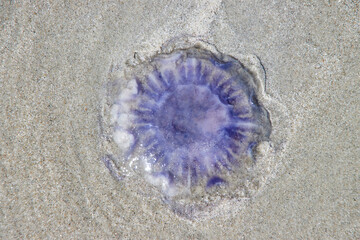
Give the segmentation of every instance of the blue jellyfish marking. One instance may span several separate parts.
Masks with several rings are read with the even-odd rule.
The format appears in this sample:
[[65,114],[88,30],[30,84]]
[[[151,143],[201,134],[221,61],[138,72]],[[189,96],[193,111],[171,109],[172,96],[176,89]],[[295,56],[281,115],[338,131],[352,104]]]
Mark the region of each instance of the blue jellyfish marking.
[[207,183],[206,187],[209,188],[215,186],[221,185],[226,183],[227,182],[223,179],[217,176],[214,176],[210,178],[207,182]]
[[268,138],[271,131],[271,126],[268,114],[265,108],[260,104],[256,95],[257,90],[252,75],[236,60],[227,56],[223,59],[216,57],[210,52],[196,48],[191,48],[166,55],[159,55],[150,62],[154,69],[142,78],[137,77],[126,91],[120,93],[119,101],[116,116],[125,120],[117,122],[116,127],[122,132],[117,136],[126,136],[130,134],[131,144],[124,144],[125,138],[118,138],[118,146],[129,145],[132,152],[137,151],[141,154],[140,160],[144,165],[143,169],[151,178],[154,183],[161,179],[162,185],[167,185],[167,191],[174,186],[183,186],[188,188],[200,184],[207,188],[227,183],[226,174],[242,167],[242,159],[246,157],[254,158],[252,150],[258,143]]

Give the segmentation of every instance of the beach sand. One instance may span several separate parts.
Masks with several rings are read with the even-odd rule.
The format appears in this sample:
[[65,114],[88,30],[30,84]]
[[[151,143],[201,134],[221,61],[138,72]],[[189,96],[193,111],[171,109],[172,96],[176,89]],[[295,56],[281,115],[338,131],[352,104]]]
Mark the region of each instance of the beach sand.
[[[25,3],[4,0],[0,5],[0,216],[0,239],[274,239],[360,239],[360,183],[359,179],[360,159],[360,7],[357,1],[244,1],[188,1],[99,1],[77,2],[60,1]],[[228,54],[252,54],[260,59],[266,74],[266,93],[284,106],[289,124],[278,128],[287,146],[273,160],[279,165],[273,177],[256,197],[230,215],[221,215],[200,221],[190,221],[175,215],[160,199],[144,196],[113,178],[101,160],[104,151],[99,126],[102,97],[101,91],[108,82],[109,71],[115,66],[121,73],[136,54],[141,57],[156,53],[165,42],[184,35],[197,37],[213,44],[222,52]]]

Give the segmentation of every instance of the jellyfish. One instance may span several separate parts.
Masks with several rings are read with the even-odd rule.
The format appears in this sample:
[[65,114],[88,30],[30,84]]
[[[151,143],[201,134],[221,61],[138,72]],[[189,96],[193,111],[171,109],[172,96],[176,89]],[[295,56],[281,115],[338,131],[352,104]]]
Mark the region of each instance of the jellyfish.
[[227,185],[231,179],[231,175],[246,167],[245,160],[257,161],[254,151],[259,143],[268,139],[271,132],[271,124],[268,112],[258,99],[258,87],[251,72],[241,62],[230,56],[213,53],[205,49],[194,47],[190,48],[177,50],[170,53],[156,55],[147,63],[150,67],[142,74],[133,76],[119,92],[111,108],[111,120],[114,127],[113,137],[118,146],[124,154],[123,161],[127,161],[135,156],[141,173],[150,184],[160,187],[162,192],[167,196],[174,196],[184,192],[191,194],[193,188],[209,189]]

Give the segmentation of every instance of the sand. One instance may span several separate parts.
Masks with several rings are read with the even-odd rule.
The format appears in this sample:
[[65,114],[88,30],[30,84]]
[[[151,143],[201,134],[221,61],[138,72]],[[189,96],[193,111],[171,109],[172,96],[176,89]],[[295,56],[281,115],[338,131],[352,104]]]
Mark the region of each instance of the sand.
[[[0,239],[41,239],[45,238],[66,239],[360,239],[359,177],[360,161],[360,7],[358,1],[232,1],[194,1],[100,1],[78,2],[59,1],[26,3],[7,1],[0,3],[0,190]],[[222,215],[199,221],[190,221],[177,216],[157,198],[146,197],[113,178],[101,160],[104,151],[99,129],[99,122],[102,98],[101,90],[107,84],[109,72],[114,66],[120,71],[137,56],[141,58],[156,53],[165,42],[183,35],[195,36],[212,43],[222,52],[232,55],[251,54],[260,58],[266,74],[266,93],[286,107],[289,124],[286,130],[281,128],[286,146],[276,159],[281,167],[258,195],[232,215]]]

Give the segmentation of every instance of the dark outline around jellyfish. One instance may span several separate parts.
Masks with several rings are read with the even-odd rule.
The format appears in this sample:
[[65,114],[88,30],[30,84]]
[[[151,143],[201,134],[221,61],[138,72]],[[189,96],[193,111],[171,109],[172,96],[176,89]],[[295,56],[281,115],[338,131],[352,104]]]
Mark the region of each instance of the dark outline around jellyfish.
[[271,130],[271,125],[267,111],[259,102],[256,95],[257,89],[253,76],[242,64],[232,57],[216,55],[206,50],[197,48],[182,49],[169,54],[161,54],[153,58],[150,63],[152,69],[144,76],[135,76],[120,92],[112,107],[111,114],[114,127],[114,140],[125,154],[125,160],[136,153],[139,165],[146,177],[152,184],[160,186],[166,195],[170,196],[178,194],[179,189],[185,189],[190,191],[192,187],[201,185],[205,189],[220,185],[226,185],[228,175],[242,167],[242,159],[251,157],[255,161],[253,150],[260,141],[268,140]]

